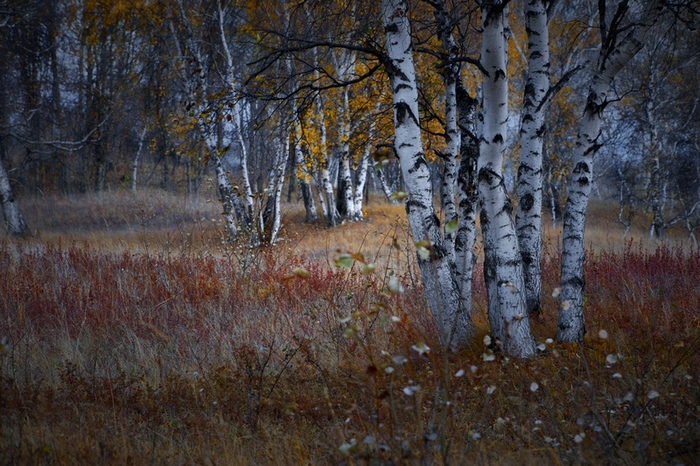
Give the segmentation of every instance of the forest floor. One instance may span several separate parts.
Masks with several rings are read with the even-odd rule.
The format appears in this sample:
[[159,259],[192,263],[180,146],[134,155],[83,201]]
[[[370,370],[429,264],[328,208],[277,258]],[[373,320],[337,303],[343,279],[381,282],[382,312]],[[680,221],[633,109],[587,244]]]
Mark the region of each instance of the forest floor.
[[[665,242],[647,242],[643,215],[624,239],[614,206],[592,202],[587,230],[586,290],[586,335],[583,345],[555,343],[556,301],[552,294],[558,286],[560,229],[547,227],[543,265],[543,314],[531,324],[541,353],[528,361],[510,359],[489,346],[481,263],[477,263],[473,319],[478,333],[470,347],[454,355],[442,351],[425,305],[403,208],[372,200],[366,208],[367,220],[331,228],[303,223],[303,208],[291,205],[283,221],[282,241],[270,248],[252,248],[223,241],[220,206],[215,199],[188,204],[184,198],[156,191],[80,197],[46,196],[19,200],[33,236],[22,239],[0,238],[0,464],[531,464],[594,463],[615,464],[697,464],[700,459],[700,301],[700,251],[690,247],[682,232],[671,232]],[[344,264],[343,253],[355,261],[350,269],[336,266]]]

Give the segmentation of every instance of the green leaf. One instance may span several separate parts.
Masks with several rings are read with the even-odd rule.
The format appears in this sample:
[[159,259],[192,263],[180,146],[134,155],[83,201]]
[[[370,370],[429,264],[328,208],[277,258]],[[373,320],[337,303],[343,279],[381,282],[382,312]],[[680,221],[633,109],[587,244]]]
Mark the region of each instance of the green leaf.
[[459,223],[457,218],[454,218],[445,224],[445,233],[449,234],[454,232],[458,230]]
[[400,190],[391,194],[390,199],[390,200],[395,201],[402,200],[408,197],[408,194],[404,191],[400,191]]
[[361,272],[364,274],[368,274],[373,273],[376,269],[376,264],[370,263],[372,264],[365,264],[362,268]]
[[353,264],[353,260],[351,256],[348,254],[341,254],[341,255],[337,257],[334,261],[337,267],[342,268],[351,268]]

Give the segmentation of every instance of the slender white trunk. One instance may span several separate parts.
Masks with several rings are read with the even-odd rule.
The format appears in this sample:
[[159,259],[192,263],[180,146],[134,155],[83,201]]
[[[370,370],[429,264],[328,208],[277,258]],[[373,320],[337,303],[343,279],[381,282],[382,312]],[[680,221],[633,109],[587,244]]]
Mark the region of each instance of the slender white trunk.
[[275,166],[273,170],[273,177],[268,184],[269,196],[272,196],[272,217],[269,236],[270,244],[274,244],[278,236],[281,224],[281,199],[285,175],[285,171],[287,164],[287,155],[289,152],[289,137],[287,137],[284,144],[279,143],[281,142],[277,138],[275,146],[277,150]]
[[528,73],[523,98],[522,123],[520,133],[521,148],[517,182],[517,191],[516,228],[523,265],[527,311],[532,316],[540,313],[542,229],[543,150],[545,126],[545,106],[544,99],[550,87],[549,74],[550,65],[549,56],[549,40],[547,10],[544,0],[525,0],[526,28],[528,40]]
[[238,237],[239,232],[237,227],[233,197],[235,196],[231,185],[225,172],[221,159],[218,155],[214,155],[214,160],[218,191],[221,199],[223,210],[223,215],[228,235],[228,239],[232,240]]
[[[319,162],[321,178],[321,184],[319,196],[327,226],[331,227],[336,226],[340,223],[340,215],[337,208],[333,187],[328,167],[330,154],[328,153],[327,134],[324,106],[322,95],[319,94],[316,99],[316,116],[319,129],[319,142],[321,159]],[[314,61],[316,66],[315,77],[320,82],[320,73],[318,70],[318,51],[314,48]]]
[[418,242],[428,240],[431,245],[429,254],[418,254],[417,260],[420,268],[424,292],[434,319],[442,344],[453,350],[463,349],[474,332],[469,314],[459,307],[459,296],[448,255],[444,247],[441,228],[433,206],[433,194],[429,168],[423,150],[419,121],[418,98],[409,23],[406,4],[403,0],[382,0],[383,18],[386,36],[387,68],[393,95],[395,133],[395,145],[408,195],[406,206],[408,221],[414,240]]
[[297,118],[294,123],[294,151],[296,167],[296,173],[303,199],[306,212],[306,223],[314,222],[318,219],[318,215],[312,190],[310,185],[311,179],[301,145],[302,136],[301,125]]
[[[364,195],[364,190],[367,178],[369,161],[371,156],[371,147],[368,143],[365,147],[365,149],[356,172],[356,177],[357,177],[353,201],[353,208],[354,214],[353,221],[361,221],[364,217],[362,210]],[[371,128],[369,132],[373,132]]]
[[[457,60],[459,51],[452,33],[453,23],[447,11],[445,0],[440,0],[433,3],[435,19],[437,23],[439,37],[446,54],[447,62],[444,73],[446,101],[445,107],[446,117],[445,129],[447,145],[446,149],[442,191],[442,201],[446,224],[458,219],[458,229],[445,228],[445,238],[446,248],[451,253],[462,312],[471,315],[473,274],[475,261],[474,246],[476,239],[476,211],[478,203],[477,176],[477,165],[479,150],[478,142],[476,138],[476,110],[479,103],[468,94],[462,83],[460,64]],[[457,181],[457,196],[459,203],[455,207],[455,177]],[[461,163],[457,163],[457,155],[461,155]]]
[[376,176],[380,184],[380,186],[387,199],[391,203],[397,203],[392,198],[393,192],[386,178],[386,176],[381,168],[377,168],[373,172]]
[[484,273],[487,290],[488,314],[492,335],[500,341],[507,354],[523,358],[533,356],[535,352],[535,343],[531,334],[526,306],[522,264],[512,216],[512,205],[505,186],[502,167],[507,135],[508,110],[507,47],[507,2],[499,1],[482,7],[482,64],[484,69],[482,115],[483,122],[478,167],[478,188],[482,206],[480,217],[484,244]]
[[10,182],[8,174],[4,167],[0,153],[0,200],[4,217],[7,232],[12,236],[17,236],[29,234],[29,229],[25,222],[17,204]]
[[353,187],[351,167],[350,140],[349,112],[350,112],[349,104],[348,89],[344,88],[342,93],[343,97],[343,103],[341,113],[339,116],[339,128],[340,168],[338,192],[338,199],[339,211],[347,220],[354,220],[355,216],[353,197]]
[[238,101],[234,108],[234,118],[235,130],[238,135],[238,140],[241,151],[241,167],[244,189],[244,200],[249,221],[252,221],[252,219],[254,208],[254,200],[252,186],[250,182],[248,163],[248,154],[246,142],[243,133],[243,127],[241,115],[243,111],[243,104]]
[[[457,221],[457,208],[455,204],[455,185],[457,178],[458,164],[457,159],[460,152],[461,134],[458,125],[457,102],[457,83],[460,79],[461,66],[457,60],[459,51],[452,35],[453,24],[448,15],[444,0],[434,2],[434,14],[438,29],[438,35],[446,54],[445,60],[448,62],[444,68],[443,78],[445,83],[445,131],[446,147],[444,157],[444,167],[441,191],[442,204],[445,224]],[[456,229],[447,229],[444,233],[445,247],[453,262],[455,259],[455,247]]]
[[132,177],[131,190],[135,192],[137,189],[137,181],[138,169],[139,161],[143,146],[145,138],[146,131],[146,127],[144,127],[140,135],[138,147],[135,155],[132,167]]
[[585,332],[583,308],[584,268],[585,253],[584,236],[585,216],[593,179],[593,157],[599,146],[598,140],[601,133],[603,111],[608,102],[608,97],[614,77],[634,56],[643,46],[642,40],[661,12],[660,2],[652,1],[647,4],[647,10],[638,18],[643,21],[631,29],[616,47],[610,50],[601,48],[597,66],[589,89],[587,101],[577,138],[573,160],[573,167],[568,184],[569,194],[565,208],[564,221],[561,270],[561,291],[559,297],[559,315],[556,336],[557,340],[563,342],[582,342]]
[[466,312],[471,313],[472,305],[472,286],[475,260],[474,247],[476,239],[476,216],[478,204],[478,188],[477,177],[479,150],[479,143],[476,137],[477,131],[477,113],[478,101],[469,95],[460,82],[457,82],[457,102],[461,132],[461,139],[460,150],[461,160],[458,175],[458,205],[459,223],[454,245],[455,263],[455,276],[460,296],[461,306]]

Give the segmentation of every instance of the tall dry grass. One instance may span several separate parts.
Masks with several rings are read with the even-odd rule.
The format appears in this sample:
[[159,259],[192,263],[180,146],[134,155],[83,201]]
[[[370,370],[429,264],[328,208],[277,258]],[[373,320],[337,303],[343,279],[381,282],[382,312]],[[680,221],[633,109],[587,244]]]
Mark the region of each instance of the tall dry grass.
[[[119,192],[96,198],[53,198],[49,204],[23,203],[36,236],[27,240],[2,240],[0,247],[0,407],[0,462],[8,464],[145,464],[463,464],[658,463],[691,464],[700,456],[700,357],[700,287],[696,281],[700,253],[672,243],[657,245],[618,239],[608,248],[589,250],[586,266],[587,334],[583,346],[554,344],[556,302],[550,293],[558,284],[558,247],[556,230],[549,234],[544,262],[544,316],[532,325],[542,353],[528,362],[508,359],[484,339],[488,333],[480,268],[475,285],[477,337],[471,347],[457,354],[443,354],[423,301],[403,212],[399,207],[370,203],[367,221],[332,229],[301,224],[299,207],[290,206],[282,243],[262,250],[223,243],[216,203],[184,204],[184,199],[152,192],[142,196]],[[355,255],[351,269],[336,266],[335,261],[343,252]]]

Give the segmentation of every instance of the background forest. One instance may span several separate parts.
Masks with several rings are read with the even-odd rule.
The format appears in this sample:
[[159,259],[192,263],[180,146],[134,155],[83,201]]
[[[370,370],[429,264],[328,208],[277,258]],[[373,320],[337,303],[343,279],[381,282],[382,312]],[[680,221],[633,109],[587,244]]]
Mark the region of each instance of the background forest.
[[[261,210],[278,176],[298,182],[309,203],[316,197],[329,225],[362,217],[360,196],[367,182],[375,189],[383,187],[388,195],[402,187],[396,160],[380,150],[394,141],[387,74],[371,51],[383,42],[377,5],[318,5],[312,2],[150,1],[1,1],[0,132],[3,165],[15,195],[68,194],[155,187],[197,198],[202,185],[220,158],[245,208]],[[691,237],[698,226],[698,121],[697,88],[698,32],[670,15],[647,36],[647,43],[616,79],[597,158],[593,191],[596,196],[620,202],[620,221],[626,226],[635,215],[651,214],[650,235],[662,236],[668,224],[683,223]],[[583,1],[553,5],[550,23],[551,75],[554,82],[577,67],[583,68],[568,78],[547,109],[544,167],[545,205],[559,220],[566,195],[573,148],[591,76],[588,64],[595,61],[597,4]],[[444,86],[440,71],[445,58],[429,1],[411,4],[422,121],[431,170],[441,174],[445,147]],[[527,41],[520,2],[511,6],[509,53],[509,127],[517,135],[525,85]],[[480,41],[476,5],[467,1],[448,4],[462,61],[478,60]],[[514,191],[518,163],[519,139],[511,136],[505,161],[506,185]],[[462,66],[465,82],[476,93],[481,79],[476,65]],[[345,48],[311,47],[335,42],[345,44]]]
[[698,2],[689,0],[550,1],[398,0],[368,1],[0,0],[0,192],[7,235],[0,237],[0,462],[10,464],[141,463],[194,464],[430,464],[695,463],[700,443],[700,291],[695,278],[700,267],[700,143]]

